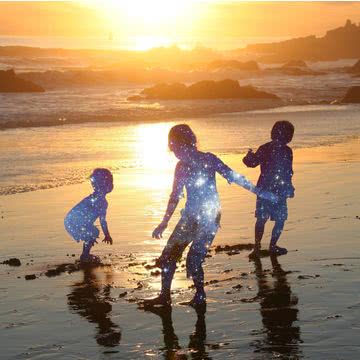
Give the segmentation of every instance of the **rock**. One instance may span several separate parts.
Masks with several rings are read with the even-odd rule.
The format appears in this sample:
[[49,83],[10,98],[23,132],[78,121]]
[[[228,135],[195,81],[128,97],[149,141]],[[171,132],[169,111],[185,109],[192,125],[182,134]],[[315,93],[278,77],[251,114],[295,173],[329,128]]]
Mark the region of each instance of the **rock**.
[[342,103],[360,103],[360,86],[353,86],[349,88],[344,98],[342,99]]
[[240,290],[243,286],[240,284],[238,284],[232,287],[234,290]]
[[307,68],[307,65],[305,61],[301,60],[291,60],[283,65],[282,68],[300,68]]
[[36,275],[34,274],[27,274],[29,275],[25,275],[25,280],[32,280],[36,279]]
[[216,60],[207,65],[207,68],[211,70],[220,69],[232,69],[246,71],[256,71],[260,70],[258,63],[254,61],[241,62],[237,60]]
[[14,69],[8,70],[0,70],[0,92],[42,92],[46,91],[42,87],[30,81],[23,79],[16,75]]
[[358,60],[355,64],[347,69],[347,72],[356,74],[360,74],[360,60]]
[[125,297],[128,293],[126,291],[124,292],[123,292],[119,294],[119,298],[121,298]]
[[272,68],[270,68],[264,69],[268,72],[272,72],[279,73],[283,75],[296,76],[310,76],[325,75],[326,73],[327,72],[313,70],[307,67],[306,63],[302,61],[291,61],[287,63],[280,67]]
[[218,245],[215,249],[216,254],[217,253],[222,252],[243,251],[245,250],[248,251],[253,250],[254,246],[254,244],[250,244],[244,244],[228,245],[222,246]]
[[232,269],[227,269],[222,272],[224,273],[228,273],[232,271]]
[[206,80],[197,82],[189,86],[179,83],[170,84],[162,83],[149,88],[144,89],[141,93],[143,95],[148,99],[177,100],[215,99],[258,99],[262,98],[273,99],[278,99],[277,95],[258,90],[252,86],[240,86],[238,81],[229,79],[218,81]]
[[300,275],[299,274],[298,279],[302,280],[309,279],[314,279],[319,277],[321,276],[317,274],[315,275]]
[[2,264],[3,264],[16,267],[21,266],[21,261],[17,258],[10,258],[10,259],[3,261]]
[[161,271],[157,270],[153,271],[149,274],[152,276],[156,277],[160,275],[161,275]]
[[138,101],[145,100],[145,98],[143,96],[139,95],[133,95],[126,98],[128,99],[126,100],[131,101]]
[[144,268],[147,270],[149,270],[159,267],[155,264],[153,265],[147,264],[143,266],[145,267]]

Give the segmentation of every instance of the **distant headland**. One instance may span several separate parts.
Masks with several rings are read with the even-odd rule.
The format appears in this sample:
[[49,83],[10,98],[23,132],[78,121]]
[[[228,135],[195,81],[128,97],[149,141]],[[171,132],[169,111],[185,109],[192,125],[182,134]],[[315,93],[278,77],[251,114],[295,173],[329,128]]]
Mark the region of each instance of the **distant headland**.
[[327,31],[323,37],[317,37],[313,35],[279,42],[247,45],[245,49],[239,49],[237,53],[240,55],[245,53],[249,56],[253,55],[254,60],[266,62],[284,62],[296,59],[315,61],[321,61],[342,59],[349,58],[360,58],[360,24],[351,23],[351,20],[347,20],[346,24],[341,27]]

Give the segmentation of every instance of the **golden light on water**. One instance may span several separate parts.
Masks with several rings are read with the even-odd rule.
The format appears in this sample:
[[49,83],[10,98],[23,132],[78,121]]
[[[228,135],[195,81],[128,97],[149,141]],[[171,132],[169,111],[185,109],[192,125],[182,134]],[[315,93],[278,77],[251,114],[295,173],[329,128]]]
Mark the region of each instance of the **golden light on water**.
[[172,123],[159,123],[157,124],[147,124],[139,125],[136,129],[136,136],[137,140],[135,145],[137,156],[142,163],[144,167],[156,170],[163,169],[168,169],[174,166],[176,160],[173,154],[168,150],[168,133],[170,129],[174,124]]
[[143,186],[153,188],[163,188],[170,189],[172,181],[173,170],[177,161],[174,155],[168,150],[168,132],[175,123],[159,123],[157,124],[144,124],[140,125],[135,128],[135,135],[136,141],[134,144],[134,151],[138,160],[139,164],[147,174],[145,178],[146,184],[139,184]]

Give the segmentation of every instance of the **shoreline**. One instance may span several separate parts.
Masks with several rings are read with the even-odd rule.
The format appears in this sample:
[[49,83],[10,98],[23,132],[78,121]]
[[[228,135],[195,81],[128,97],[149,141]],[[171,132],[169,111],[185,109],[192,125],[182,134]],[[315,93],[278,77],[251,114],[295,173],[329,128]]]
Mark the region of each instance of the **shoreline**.
[[[47,120],[36,120],[39,114],[30,115],[34,120],[10,120],[0,121],[0,133],[4,131],[20,129],[28,129],[56,127],[70,125],[93,124],[123,124],[128,122],[132,124],[170,122],[180,118],[185,120],[201,118],[207,116],[232,114],[284,108],[295,106],[305,107],[308,106],[326,106],[330,109],[335,106],[356,106],[360,104],[351,104],[339,103],[333,104],[330,102],[326,104],[322,101],[310,103],[302,101],[296,102],[287,102],[281,99],[277,100],[267,99],[253,99],[235,100],[224,99],[224,104],[218,104],[211,106],[204,104],[212,100],[184,100],[179,106],[189,103],[198,105],[202,102],[204,103],[203,107],[182,110],[164,109],[155,110],[150,108],[146,109],[136,109],[140,114],[120,114],[128,110],[120,110],[118,114],[107,115],[87,114],[83,115],[77,114],[77,118],[69,119],[67,114],[61,113],[49,116],[49,118],[54,117],[57,119]],[[215,99],[215,103],[221,102],[223,99]],[[29,119],[29,114],[25,116]],[[155,100],[150,103],[158,102]],[[170,99],[169,102],[175,102]]]
[[[337,139],[339,140],[325,142],[317,145],[311,145],[303,147],[292,147],[295,152],[301,151],[302,157],[307,156],[308,160],[312,159],[312,155],[308,155],[306,154],[312,150],[317,153],[321,153],[327,155],[323,148],[339,146],[343,148],[347,148],[349,144],[357,145],[360,138],[360,134],[356,135],[349,136],[343,139]],[[79,185],[85,183],[87,180],[87,178],[82,178],[84,179],[71,182],[67,181],[67,183],[56,185],[40,185],[31,187],[30,184],[27,189],[19,190],[15,190],[1,191],[0,198],[14,195],[18,194],[22,194],[41,191],[45,190],[56,189],[71,185]],[[231,157],[235,156],[242,157],[246,154],[243,152],[238,152],[234,153],[218,153],[222,157]],[[359,161],[356,157],[352,160],[346,159],[346,155],[341,155],[341,152],[336,153],[335,151],[338,161]],[[115,169],[109,169],[115,171],[116,174],[122,171],[126,171],[127,167],[126,166]],[[149,170],[141,167],[133,169],[140,171],[145,171]],[[321,161],[323,159],[319,158],[317,159]],[[22,184],[22,188],[24,187]]]
[[[118,114],[107,115],[85,114],[86,115],[76,114],[79,118],[68,119],[67,115],[63,113],[52,116],[58,118],[53,120],[43,120],[39,121],[35,120],[9,120],[0,122],[0,131],[16,129],[47,127],[52,127],[81,124],[94,123],[104,124],[111,123],[123,123],[130,122],[134,124],[143,123],[154,123],[172,121],[178,118],[190,119],[191,118],[199,118],[213,114],[229,114],[239,112],[245,112],[255,110],[261,110],[282,107],[287,105],[284,101],[280,100],[266,99],[248,99],[240,100],[218,99],[200,100],[179,101],[178,107],[188,104],[195,104],[199,108],[185,109],[180,110],[176,109],[161,109],[157,110],[149,109],[136,109],[140,114],[120,114],[129,110],[120,110]],[[148,103],[157,103],[156,99]],[[213,101],[214,105],[205,103]],[[37,114],[32,116],[36,118]],[[169,103],[175,102],[170,100]],[[205,104],[202,107],[201,103]]]

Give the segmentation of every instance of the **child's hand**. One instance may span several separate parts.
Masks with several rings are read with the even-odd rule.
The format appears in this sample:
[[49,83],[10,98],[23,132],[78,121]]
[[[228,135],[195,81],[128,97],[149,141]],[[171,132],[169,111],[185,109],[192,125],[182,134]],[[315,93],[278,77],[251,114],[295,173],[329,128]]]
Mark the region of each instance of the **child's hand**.
[[273,193],[269,191],[263,190],[257,190],[255,193],[261,198],[269,201],[273,203],[278,203],[279,199],[279,197]]
[[113,244],[113,240],[112,240],[111,236],[105,236],[105,237],[102,241],[106,243],[111,245]]
[[162,234],[167,227],[167,223],[166,222],[162,222],[155,228],[152,234],[152,237],[158,239],[162,238]]

